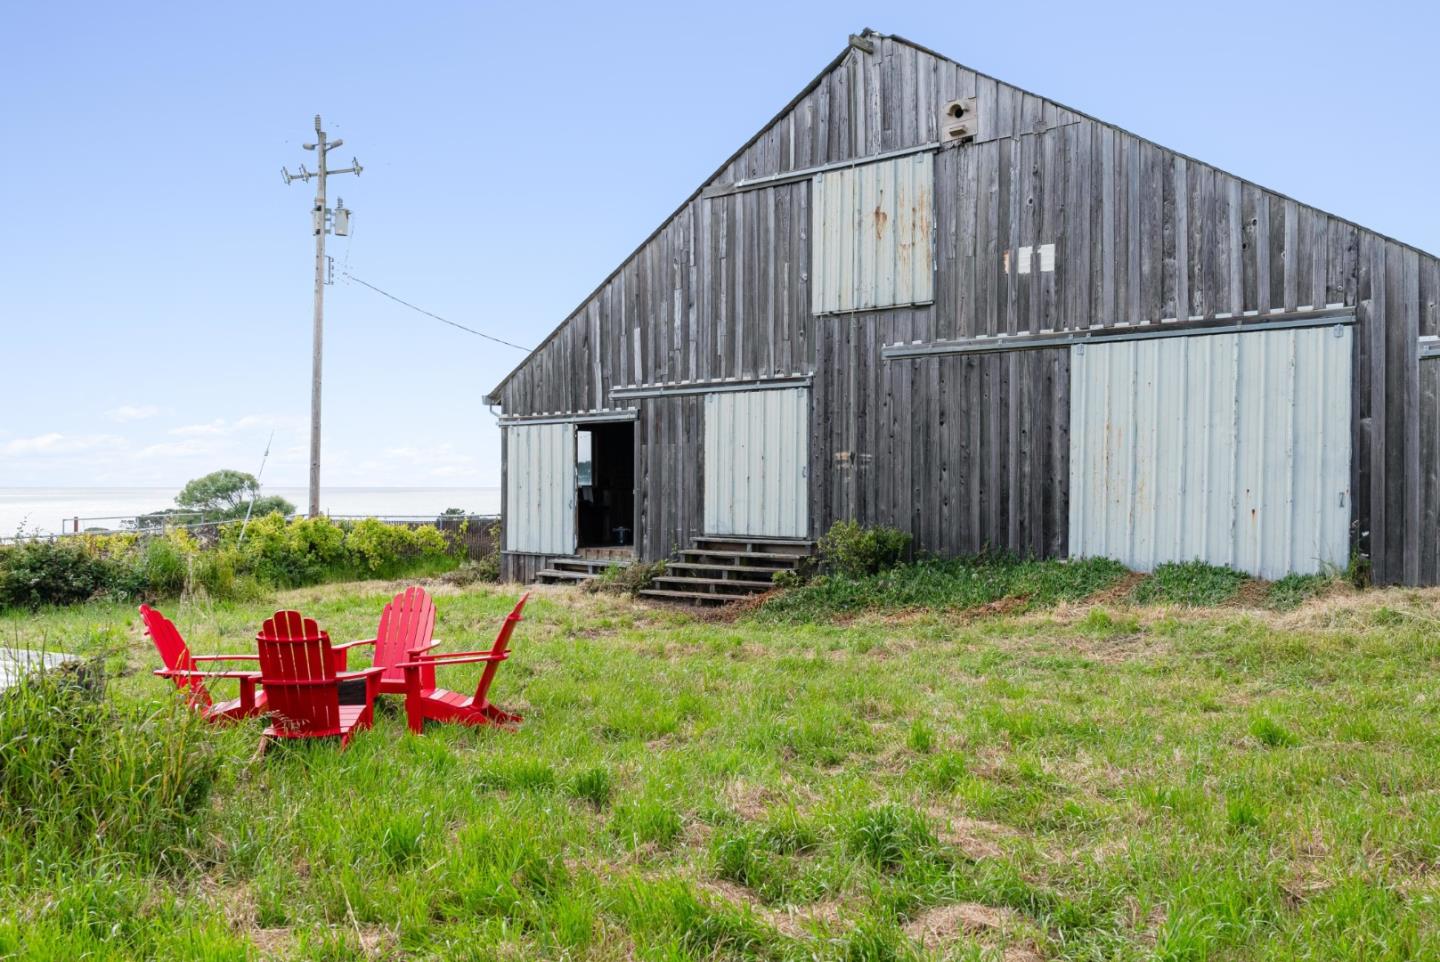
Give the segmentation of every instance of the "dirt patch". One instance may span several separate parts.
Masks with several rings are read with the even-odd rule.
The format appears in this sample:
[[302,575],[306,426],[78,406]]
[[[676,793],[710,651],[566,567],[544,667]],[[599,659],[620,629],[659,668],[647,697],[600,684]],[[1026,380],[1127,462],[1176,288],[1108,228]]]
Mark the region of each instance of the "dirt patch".
[[270,928],[250,929],[246,933],[258,952],[262,960],[279,960],[289,958],[294,940],[292,930],[286,926],[282,928]]
[[1014,910],[989,906],[979,903],[960,903],[934,908],[914,918],[904,926],[904,933],[927,949],[938,949],[964,939],[994,938],[1013,930],[1019,924],[1020,916]]
[[972,861],[999,858],[1004,855],[1004,850],[997,840],[1019,836],[1019,832],[1009,826],[952,813],[939,806],[932,806],[925,812],[935,824],[936,838],[943,844],[957,849]]
[[729,783],[724,790],[725,799],[731,808],[745,821],[755,821],[761,819],[777,800],[776,794],[767,787],[758,785],[743,779],[738,779]]
[[1129,604],[1131,596],[1138,585],[1146,579],[1147,575],[1141,572],[1130,571],[1126,573],[1118,582],[1111,586],[1096,592],[1085,599],[1081,604],[1086,607],[1103,605],[1110,606]]
[[1022,613],[1030,606],[1031,596],[1027,595],[1009,595],[988,603],[962,610],[959,614],[962,622],[969,622],[992,617],[1003,617]]
[[1256,579],[1249,579],[1241,583],[1235,595],[1225,607],[1248,609],[1265,609],[1269,607],[1269,594],[1272,582]]
[[1272,617],[1277,627],[1293,631],[1336,630],[1364,630],[1377,628],[1378,609],[1388,609],[1397,613],[1401,620],[1440,621],[1440,589],[1357,589],[1347,583],[1337,582],[1330,590],[1303,603],[1295,610]]
[[767,590],[753,595],[737,597],[735,601],[719,606],[696,607],[691,609],[697,621],[716,623],[732,623],[746,615],[754,612],[764,605],[767,601],[781,593],[779,588]]
[[782,909],[768,906],[749,890],[734,882],[713,879],[696,882],[696,887],[701,891],[731,904],[746,908],[762,921],[789,938],[813,938],[815,928],[834,928],[845,923],[847,915],[843,904],[832,899],[803,906],[789,906]]
[[1115,665],[1168,652],[1170,645],[1140,632],[1121,635],[1105,637],[1091,637],[1079,636],[1063,639],[1060,643],[1064,647],[1090,660],[1107,665]]

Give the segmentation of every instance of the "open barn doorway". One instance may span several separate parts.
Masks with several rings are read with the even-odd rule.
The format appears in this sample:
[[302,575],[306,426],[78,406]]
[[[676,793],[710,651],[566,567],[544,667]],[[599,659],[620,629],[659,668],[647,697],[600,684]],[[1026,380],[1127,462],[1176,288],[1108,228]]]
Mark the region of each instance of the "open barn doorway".
[[635,540],[634,517],[634,423],[622,422],[578,426],[576,441],[577,449],[577,522],[578,544],[581,549],[592,549],[589,553],[624,555],[632,553]]

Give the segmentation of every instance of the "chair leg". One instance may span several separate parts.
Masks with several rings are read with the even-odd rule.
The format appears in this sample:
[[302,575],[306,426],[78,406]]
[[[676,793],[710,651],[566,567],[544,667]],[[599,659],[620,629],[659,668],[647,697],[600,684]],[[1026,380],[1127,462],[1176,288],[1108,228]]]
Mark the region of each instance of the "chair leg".
[[492,704],[488,703],[480,707],[475,711],[485,719],[487,723],[501,726],[518,724],[523,720],[523,716],[515,713],[508,712]]
[[406,691],[405,702],[407,718],[407,724],[409,731],[418,735],[424,732],[424,700],[421,693],[421,678],[418,668],[408,667],[404,669],[406,681]]

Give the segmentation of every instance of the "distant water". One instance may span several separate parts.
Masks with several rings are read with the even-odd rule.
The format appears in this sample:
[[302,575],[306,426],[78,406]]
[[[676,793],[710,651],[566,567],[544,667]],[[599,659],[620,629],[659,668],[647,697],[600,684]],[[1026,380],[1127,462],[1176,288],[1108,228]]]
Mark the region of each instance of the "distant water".
[[[9,537],[23,527],[26,532],[52,533],[69,529],[78,515],[81,529],[90,527],[118,529],[124,519],[174,506],[173,499],[179,489],[139,487],[28,487],[0,487],[0,537]],[[497,487],[464,488],[322,487],[321,510],[334,515],[424,516],[436,515],[448,508],[458,508],[474,514],[499,514],[501,490]],[[282,496],[304,511],[308,497],[308,489],[265,486],[262,494]]]

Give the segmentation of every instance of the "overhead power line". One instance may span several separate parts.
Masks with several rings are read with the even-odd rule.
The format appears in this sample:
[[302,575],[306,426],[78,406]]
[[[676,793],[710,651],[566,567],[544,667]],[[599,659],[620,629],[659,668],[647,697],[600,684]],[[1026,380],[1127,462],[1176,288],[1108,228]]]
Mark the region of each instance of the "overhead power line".
[[357,277],[347,271],[342,271],[343,276],[376,292],[402,305],[450,326],[500,344],[529,353],[532,349],[468,327],[445,318],[415,305]]

